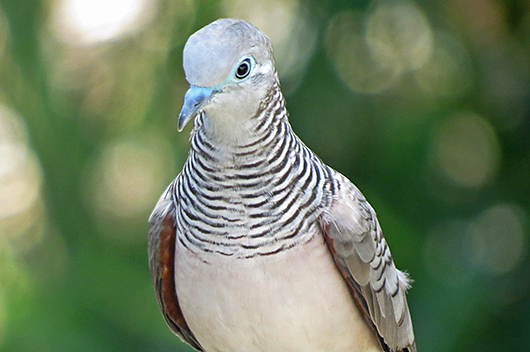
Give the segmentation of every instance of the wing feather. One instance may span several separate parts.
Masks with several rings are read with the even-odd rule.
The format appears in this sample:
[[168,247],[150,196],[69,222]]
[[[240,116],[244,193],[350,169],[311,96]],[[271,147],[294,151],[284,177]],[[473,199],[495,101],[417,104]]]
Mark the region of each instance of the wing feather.
[[336,172],[335,176],[339,186],[338,190],[334,196],[332,205],[325,212],[322,219],[322,226],[326,241],[340,271],[348,283],[357,304],[361,309],[367,321],[377,333],[385,351],[399,352],[403,351],[416,352],[415,341],[411,319],[406,297],[406,291],[409,287],[409,280],[407,275],[396,268],[391,255],[390,250],[383,236],[375,212],[360,192],[350,181]]
[[176,234],[175,215],[175,203],[173,198],[176,180],[166,190],[159,200],[154,210],[149,219],[150,225],[148,236],[148,250],[149,266],[153,284],[159,307],[169,328],[186,343],[198,351],[203,351],[201,346],[189,328],[185,320],[179,305],[177,293],[175,287],[174,264]]

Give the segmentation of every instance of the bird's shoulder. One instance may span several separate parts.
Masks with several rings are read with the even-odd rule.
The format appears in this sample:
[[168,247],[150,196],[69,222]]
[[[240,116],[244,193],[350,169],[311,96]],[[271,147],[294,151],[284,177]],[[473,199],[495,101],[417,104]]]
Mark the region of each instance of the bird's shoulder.
[[336,184],[330,205],[324,210],[321,221],[322,231],[339,270],[347,281],[353,296],[367,321],[374,329],[378,335],[384,348],[388,351],[415,351],[414,335],[408,306],[405,294],[409,286],[408,275],[398,270],[395,265],[388,245],[384,237],[375,212],[364,196],[355,185],[340,173],[333,171],[332,178]]

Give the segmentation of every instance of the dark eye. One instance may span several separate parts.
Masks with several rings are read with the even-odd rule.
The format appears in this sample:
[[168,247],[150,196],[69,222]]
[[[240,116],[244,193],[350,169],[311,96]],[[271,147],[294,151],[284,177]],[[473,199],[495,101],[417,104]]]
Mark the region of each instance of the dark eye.
[[242,79],[248,76],[250,72],[251,60],[248,58],[242,61],[237,69],[235,74],[236,78],[241,79]]

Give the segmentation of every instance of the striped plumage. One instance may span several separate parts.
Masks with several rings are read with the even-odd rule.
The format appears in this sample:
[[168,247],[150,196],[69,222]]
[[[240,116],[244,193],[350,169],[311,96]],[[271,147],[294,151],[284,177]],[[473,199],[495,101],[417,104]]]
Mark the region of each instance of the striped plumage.
[[257,122],[252,137],[243,145],[235,145],[228,151],[217,146],[210,139],[206,130],[201,128],[203,115],[198,116],[191,140],[191,149],[189,157],[177,181],[176,190],[177,198],[182,200],[176,227],[183,229],[178,238],[183,245],[193,251],[211,251],[224,255],[232,255],[243,258],[276,253],[308,240],[309,235],[315,233],[323,205],[330,202],[330,172],[310,150],[305,147],[291,130],[279,87],[276,85],[264,105],[253,119]]
[[[150,267],[159,304],[167,323],[174,332],[197,350],[209,352],[322,351],[416,351],[405,294],[408,284],[406,276],[396,269],[373,210],[356,187],[343,176],[327,166],[299,140],[290,127],[268,39],[254,27],[241,20],[217,20],[191,37],[186,46],[183,63],[191,85],[179,121],[179,129],[196,113],[189,156],[180,174],[161,197],[150,218],[149,245]],[[218,62],[235,60],[204,75],[205,66]],[[236,77],[242,72],[249,75],[241,80],[230,78],[235,73]],[[254,103],[254,108],[237,108],[242,103]],[[235,52],[229,51],[224,40],[234,44]],[[218,57],[213,54],[219,41]],[[210,48],[207,55],[202,46]]]

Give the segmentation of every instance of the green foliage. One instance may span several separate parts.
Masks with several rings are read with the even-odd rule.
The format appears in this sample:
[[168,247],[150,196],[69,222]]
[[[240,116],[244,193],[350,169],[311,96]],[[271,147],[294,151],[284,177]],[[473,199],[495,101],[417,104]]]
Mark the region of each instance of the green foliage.
[[267,1],[117,0],[84,0],[36,1],[0,0],[0,351],[190,351],[166,327],[156,305],[148,271],[146,251],[147,218],[164,188],[177,175],[187,155],[189,127],[179,135],[175,123],[187,86],[181,67],[181,52],[188,35],[218,17],[239,17],[253,22],[271,38],[294,130],[322,159],[354,181],[376,209],[398,267],[407,270],[415,281],[408,297],[420,351],[526,351],[530,341],[529,203],[530,195],[530,89],[530,7],[526,1],[363,1],[271,0]]

